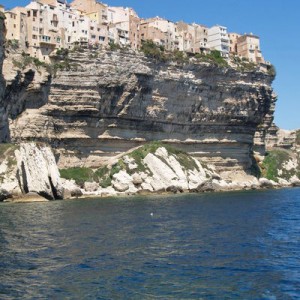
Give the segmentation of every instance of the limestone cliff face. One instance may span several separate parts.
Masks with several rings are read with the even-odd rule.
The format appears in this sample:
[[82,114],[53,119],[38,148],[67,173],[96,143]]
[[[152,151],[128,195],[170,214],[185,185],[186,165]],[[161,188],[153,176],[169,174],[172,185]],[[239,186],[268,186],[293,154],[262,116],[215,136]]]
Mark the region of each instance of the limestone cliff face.
[[111,158],[132,148],[153,140],[163,140],[193,155],[216,165],[219,170],[249,168],[251,164],[251,155],[254,135],[260,125],[272,122],[275,99],[271,86],[272,78],[264,72],[256,71],[242,73],[232,68],[221,68],[215,65],[206,63],[195,63],[183,66],[179,66],[173,63],[160,63],[150,60],[139,54],[102,51],[98,53],[74,53],[71,57],[71,70],[58,72],[52,81],[47,105],[36,108],[29,107],[10,124],[10,133],[13,141],[28,140],[32,139],[49,142],[56,150],[60,167],[79,166],[98,166],[106,163]]
[[50,74],[43,68],[37,70],[34,66],[30,65],[21,70],[19,68],[15,67],[13,61],[18,61],[22,59],[22,54],[18,53],[9,53],[7,59],[4,60],[3,67],[3,73],[6,82],[5,89],[2,100],[2,105],[0,113],[0,117],[2,120],[2,125],[0,131],[0,142],[6,142],[16,139],[11,135],[9,122],[13,122],[20,114],[28,109],[39,108],[45,105],[48,101],[48,97],[50,88],[51,78]]
[[3,106],[3,98],[5,90],[5,82],[3,77],[2,68],[3,70],[4,52],[5,30],[5,26],[4,22],[5,18],[4,14],[0,11],[0,143],[2,140],[2,136],[4,135],[2,132],[6,122],[2,119],[5,119],[4,114],[5,116],[5,110]]

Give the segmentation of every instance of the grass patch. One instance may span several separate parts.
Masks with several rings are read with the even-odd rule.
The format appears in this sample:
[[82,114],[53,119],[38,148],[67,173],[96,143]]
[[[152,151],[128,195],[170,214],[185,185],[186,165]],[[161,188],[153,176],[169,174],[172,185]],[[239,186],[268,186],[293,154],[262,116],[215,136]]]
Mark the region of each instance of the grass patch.
[[94,181],[94,172],[93,170],[89,168],[85,168],[75,167],[76,168],[61,169],[60,172],[60,176],[63,178],[70,180],[75,180],[76,184],[82,187],[85,181],[86,182],[90,182]]

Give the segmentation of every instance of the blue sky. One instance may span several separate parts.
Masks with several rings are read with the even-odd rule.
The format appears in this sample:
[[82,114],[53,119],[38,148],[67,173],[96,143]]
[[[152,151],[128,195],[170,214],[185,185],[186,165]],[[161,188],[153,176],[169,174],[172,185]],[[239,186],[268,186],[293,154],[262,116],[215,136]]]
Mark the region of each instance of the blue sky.
[[[194,22],[210,26],[217,24],[227,26],[229,32],[247,33],[251,32],[261,37],[261,47],[265,59],[271,62],[276,67],[277,73],[277,77],[273,84],[274,89],[278,96],[278,101],[276,106],[275,121],[278,126],[285,129],[293,129],[300,128],[300,41],[299,37],[300,27],[300,0],[215,0],[211,1],[207,0],[185,0],[180,1],[174,0],[108,0],[103,2],[111,6],[128,6],[134,8],[140,17],[147,17],[160,16],[173,21],[183,20],[189,23]],[[28,4],[31,0],[1,0],[1,3],[7,8],[11,8],[15,6],[22,6]]]

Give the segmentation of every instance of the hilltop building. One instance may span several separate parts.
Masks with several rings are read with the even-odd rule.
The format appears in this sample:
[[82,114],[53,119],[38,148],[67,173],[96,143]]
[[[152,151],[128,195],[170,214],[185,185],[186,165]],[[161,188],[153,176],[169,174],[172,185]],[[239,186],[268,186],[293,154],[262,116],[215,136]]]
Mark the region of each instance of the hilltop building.
[[143,41],[151,40],[159,46],[163,46],[168,51],[182,51],[190,53],[207,53],[213,50],[219,50],[225,59],[229,54],[241,56],[255,63],[264,63],[260,47],[259,37],[251,34],[242,35],[235,33],[227,33],[227,27],[217,25],[210,28],[196,23],[188,24],[182,21],[175,23],[160,17],[156,17],[144,20],[140,18],[132,8],[124,7],[111,7],[95,0],[74,0],[70,4],[65,0],[33,0],[25,7],[16,7],[9,11],[5,11],[6,20],[5,21],[7,32],[6,36],[7,40],[13,40],[26,53],[49,63],[51,55],[58,49],[63,48],[70,49],[77,45],[88,47],[107,47],[113,43],[136,50],[140,49]]
[[208,29],[208,45],[210,49],[216,50],[220,51],[222,56],[224,57],[228,57],[229,55],[229,48],[230,50],[229,43],[229,37],[227,32],[227,28],[223,26],[216,25]]

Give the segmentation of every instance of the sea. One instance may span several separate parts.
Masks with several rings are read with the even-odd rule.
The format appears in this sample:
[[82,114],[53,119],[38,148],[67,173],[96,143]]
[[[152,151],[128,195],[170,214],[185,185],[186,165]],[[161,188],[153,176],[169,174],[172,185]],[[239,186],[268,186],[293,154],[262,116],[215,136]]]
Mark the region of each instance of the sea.
[[0,299],[273,299],[300,299],[300,188],[289,189],[218,193],[144,196],[56,201],[46,203],[0,204]]

